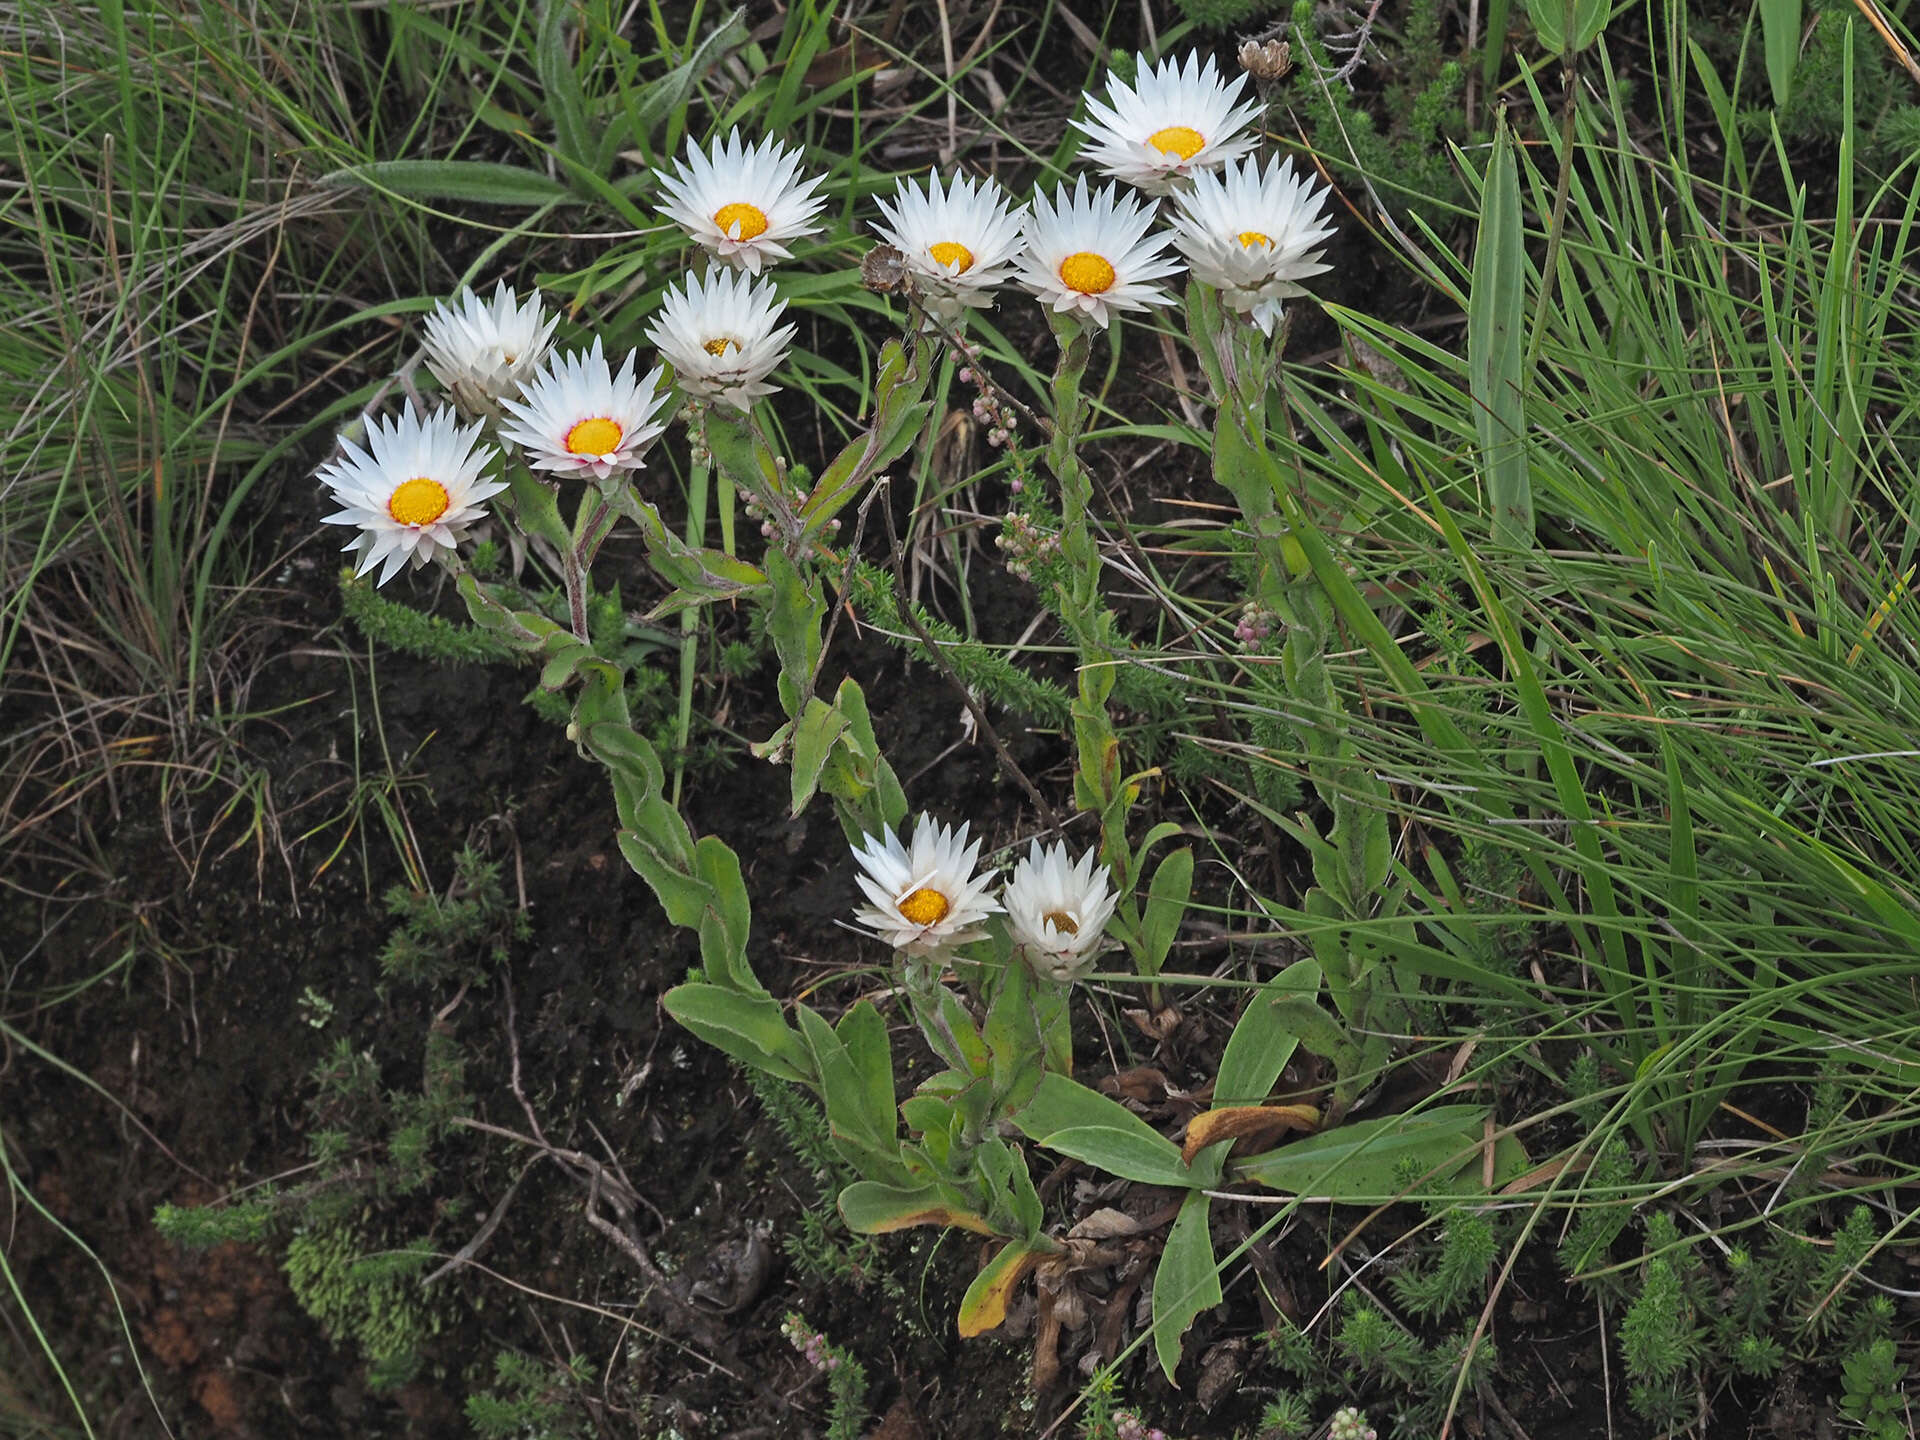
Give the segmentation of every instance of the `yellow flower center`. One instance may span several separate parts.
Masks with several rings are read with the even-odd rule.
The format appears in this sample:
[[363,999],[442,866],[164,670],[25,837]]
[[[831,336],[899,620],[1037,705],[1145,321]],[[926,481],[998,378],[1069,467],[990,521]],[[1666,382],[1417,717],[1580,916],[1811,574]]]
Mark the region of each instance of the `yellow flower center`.
[[740,348],[738,344],[729,337],[717,337],[703,342],[702,348],[709,354],[717,358],[724,357],[729,350],[736,350]]
[[898,902],[898,908],[903,917],[915,925],[924,927],[936,924],[947,916],[951,908],[950,902],[941,892],[930,888],[923,887],[915,890]]
[[1092,295],[1103,293],[1115,283],[1116,273],[1112,265],[1102,256],[1089,252],[1077,252],[1064,259],[1059,266],[1059,274],[1062,281],[1068,288],[1080,293]]
[[964,274],[974,266],[975,256],[965,245],[952,241],[942,241],[929,246],[929,253],[932,259],[943,268],[949,268],[956,274]]
[[1153,133],[1145,140],[1148,146],[1163,153],[1177,155],[1182,161],[1189,159],[1201,149],[1206,142],[1203,136],[1191,127],[1177,125],[1163,128]]
[[445,487],[435,480],[425,477],[414,477],[397,486],[391,495],[388,504],[389,515],[398,524],[416,526],[429,524],[439,519],[450,506],[450,496]]
[[768,229],[768,218],[762,210],[748,202],[732,202],[721,207],[713,216],[714,222],[724,236],[739,241],[753,240]]
[[1053,911],[1046,914],[1043,919],[1058,932],[1070,935],[1077,935],[1079,927],[1077,921],[1065,911]]
[[624,433],[620,424],[611,418],[597,417],[580,421],[570,428],[565,438],[567,452],[577,455],[605,456],[615,450],[621,442]]
[[1238,238],[1243,247],[1250,249],[1257,245],[1271,246],[1273,242],[1271,236],[1259,231],[1250,230],[1245,232],[1241,232]]

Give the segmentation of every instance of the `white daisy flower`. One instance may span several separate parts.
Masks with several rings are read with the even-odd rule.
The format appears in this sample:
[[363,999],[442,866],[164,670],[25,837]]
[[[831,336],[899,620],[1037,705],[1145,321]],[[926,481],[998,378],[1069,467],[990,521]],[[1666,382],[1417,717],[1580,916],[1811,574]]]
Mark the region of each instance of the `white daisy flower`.
[[1027,247],[1019,258],[1020,282],[1056,311],[1075,310],[1107,328],[1110,312],[1170,304],[1173,297],[1153,281],[1178,273],[1182,267],[1178,260],[1161,254],[1170,237],[1164,233],[1146,236],[1155,216],[1152,208],[1110,184],[1089,198],[1085,176],[1080,176],[1070,194],[1063,184],[1051,198],[1036,192],[1033,210],[1022,225]]
[[484,501],[506,488],[504,482],[480,478],[499,453],[492,445],[476,445],[482,422],[460,429],[452,409],[439,409],[423,421],[410,404],[402,416],[388,422],[376,417],[368,423],[366,449],[342,437],[343,457],[323,466],[317,475],[344,509],[325,518],[325,523],[357,526],[360,532],[344,549],[359,551],[356,576],[381,565],[376,584],[385,584],[406,562],[420,568],[442,551],[453,552],[469,526],[485,516]]
[[898,950],[927,955],[983,937],[977,924],[1003,907],[985,893],[993,875],[974,876],[980,842],[968,843],[968,824],[962,823],[957,830],[936,824],[924,813],[918,819],[911,844],[904,846],[888,826],[880,837],[869,835],[854,856],[865,873],[855,877],[871,905],[857,910],[854,918]]
[[909,178],[901,178],[893,198],[877,201],[888,222],[874,228],[901,253],[918,279],[929,311],[947,321],[956,320],[966,307],[983,308],[991,304],[991,290],[1011,278],[1021,243],[1020,229],[1024,211],[1015,211],[997,183],[990,179],[979,182],[956,174],[944,190],[936,172],[930,172],[925,190]]
[[531,467],[567,475],[587,474],[604,481],[612,471],[643,468],[645,452],[666,425],[653,419],[668,397],[661,384],[665,372],[657,366],[638,382],[634,377],[636,354],[630,351],[617,375],[611,372],[597,336],[589,351],[557,356],[525,387],[523,399],[501,402],[512,419],[500,426],[500,438],[521,447]]
[[717,266],[704,277],[689,272],[681,287],[667,291],[658,316],[646,333],[651,343],[673,365],[677,385],[685,394],[703,400],[726,403],[745,412],[756,398],[778,390],[765,378],[782,362],[796,326],[775,326],[787,303],[778,299],[770,279],[755,280],[730,269]]
[[1102,945],[1104,928],[1112,914],[1117,898],[1110,888],[1108,867],[1096,864],[1096,851],[1091,849],[1071,863],[1064,842],[1044,849],[1034,840],[1027,857],[1018,862],[1002,896],[1016,950],[1040,973],[1059,983],[1069,983],[1087,971]]
[[1186,256],[1193,277],[1217,288],[1228,306],[1252,317],[1269,336],[1281,314],[1281,299],[1307,293],[1298,281],[1330,270],[1317,247],[1332,237],[1335,228],[1320,212],[1330,192],[1295,172],[1291,160],[1270,162],[1265,170],[1252,157],[1218,175],[1209,172],[1196,175],[1191,188],[1177,197],[1177,212],[1171,221],[1176,245]]
[[1210,57],[1202,64],[1192,52],[1181,66],[1170,59],[1149,70],[1144,56],[1137,57],[1136,81],[1132,87],[1117,79],[1109,82],[1108,103],[1088,98],[1089,118],[1070,122],[1091,138],[1084,157],[1106,174],[1156,195],[1165,194],[1200,171],[1235,160],[1252,148],[1259,136],[1245,133],[1262,113],[1258,102],[1234,103],[1247,82],[1244,73],[1224,82]]
[[689,138],[686,159],[660,181],[667,198],[662,211],[687,231],[691,237],[723,259],[757,276],[764,264],[792,258],[783,242],[817,233],[821,227],[809,223],[826,202],[812,194],[825,177],[801,180],[796,173],[802,155],[770,137],[754,147],[743,147],[737,126],[709,155],[699,152]]
[[471,288],[463,288],[453,303],[440,302],[425,324],[425,359],[429,369],[465,414],[499,417],[499,400],[519,397],[524,386],[543,364],[558,316],[546,317],[537,291],[522,305],[503,279],[490,302],[482,302]]

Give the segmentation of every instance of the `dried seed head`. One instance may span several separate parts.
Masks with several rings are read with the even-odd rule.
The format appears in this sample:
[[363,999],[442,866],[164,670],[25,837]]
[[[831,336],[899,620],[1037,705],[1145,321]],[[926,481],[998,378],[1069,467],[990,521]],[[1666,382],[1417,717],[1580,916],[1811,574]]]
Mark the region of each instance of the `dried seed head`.
[[1244,41],[1238,52],[1239,63],[1256,81],[1266,83],[1279,80],[1292,69],[1289,44],[1284,41],[1275,39],[1262,42],[1252,40]]
[[903,253],[893,246],[882,244],[874,246],[863,258],[861,265],[861,279],[864,287],[877,293],[911,295],[915,288],[912,274]]

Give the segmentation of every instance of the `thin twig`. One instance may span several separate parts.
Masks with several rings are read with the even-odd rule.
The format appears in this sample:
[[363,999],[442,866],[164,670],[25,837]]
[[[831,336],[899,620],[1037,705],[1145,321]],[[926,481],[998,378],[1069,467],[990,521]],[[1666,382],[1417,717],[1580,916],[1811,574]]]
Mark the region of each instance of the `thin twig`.
[[430,1286],[447,1274],[472,1262],[496,1231],[517,1191],[540,1157],[536,1156],[521,1169],[469,1242],[421,1281],[422,1287]]

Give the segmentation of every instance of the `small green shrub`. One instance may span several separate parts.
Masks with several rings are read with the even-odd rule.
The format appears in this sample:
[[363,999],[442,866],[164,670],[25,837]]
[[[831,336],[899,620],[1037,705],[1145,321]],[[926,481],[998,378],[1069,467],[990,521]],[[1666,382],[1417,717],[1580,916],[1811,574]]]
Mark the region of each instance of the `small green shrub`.
[[467,846],[454,858],[455,879],[446,896],[397,884],[387,891],[384,904],[397,923],[380,956],[383,974],[415,985],[477,982],[504,962],[512,943],[526,939],[531,927],[525,913],[509,902],[502,887],[500,863]]
[[1897,1361],[1893,1339],[1883,1336],[1849,1355],[1843,1363],[1840,1408],[1865,1431],[1870,1440],[1903,1440],[1914,1433],[1901,1383],[1908,1367]]
[[[1658,1426],[1678,1423],[1692,1402],[1692,1375],[1702,1353],[1702,1331],[1676,1261],[1656,1252],[1645,1263],[1640,1292],[1628,1309],[1620,1329],[1621,1350],[1627,1371],[1630,1403],[1636,1412]],[[1670,1217],[1657,1213],[1648,1217],[1647,1236],[1650,1248],[1658,1252],[1678,1246],[1679,1240]]]
[[322,1326],[330,1338],[356,1342],[369,1360],[368,1384],[373,1388],[391,1388],[410,1380],[419,1367],[418,1348],[441,1328],[441,1316],[422,1301],[415,1281],[423,1267],[434,1259],[431,1250],[368,1251],[366,1233],[350,1223],[327,1221],[298,1230],[288,1242],[285,1267],[295,1298]]
[[575,1440],[595,1433],[577,1401],[580,1388],[591,1378],[591,1367],[584,1356],[575,1355],[566,1367],[542,1362],[517,1352],[502,1350],[495,1355],[493,1387],[471,1391],[466,1400],[466,1414],[480,1440]]
[[1467,192],[1447,157],[1449,141],[1470,146],[1485,137],[1467,126],[1463,101],[1465,70],[1439,43],[1440,12],[1436,0],[1410,0],[1397,42],[1384,56],[1381,70],[1392,77],[1381,96],[1382,119],[1358,103],[1346,83],[1349,65],[1381,37],[1368,31],[1355,15],[1342,11],[1364,36],[1345,64],[1329,47],[1327,22],[1310,0],[1298,0],[1291,14],[1296,54],[1302,58],[1291,82],[1293,103],[1304,122],[1310,144],[1335,173],[1356,181],[1364,175],[1385,202],[1401,204],[1432,222],[1442,221],[1450,208],[1466,203]]
[[782,1332],[793,1346],[817,1372],[828,1377],[829,1415],[826,1433],[828,1440],[859,1440],[865,1429],[868,1412],[866,1401],[868,1382],[864,1369],[849,1352],[828,1342],[822,1333],[813,1329],[799,1313],[791,1312],[782,1324]]
[[1445,1214],[1437,1257],[1393,1274],[1390,1285],[1397,1300],[1414,1314],[1431,1318],[1444,1317],[1471,1303],[1484,1300],[1487,1279],[1501,1252],[1493,1221],[1488,1214],[1456,1205]]

